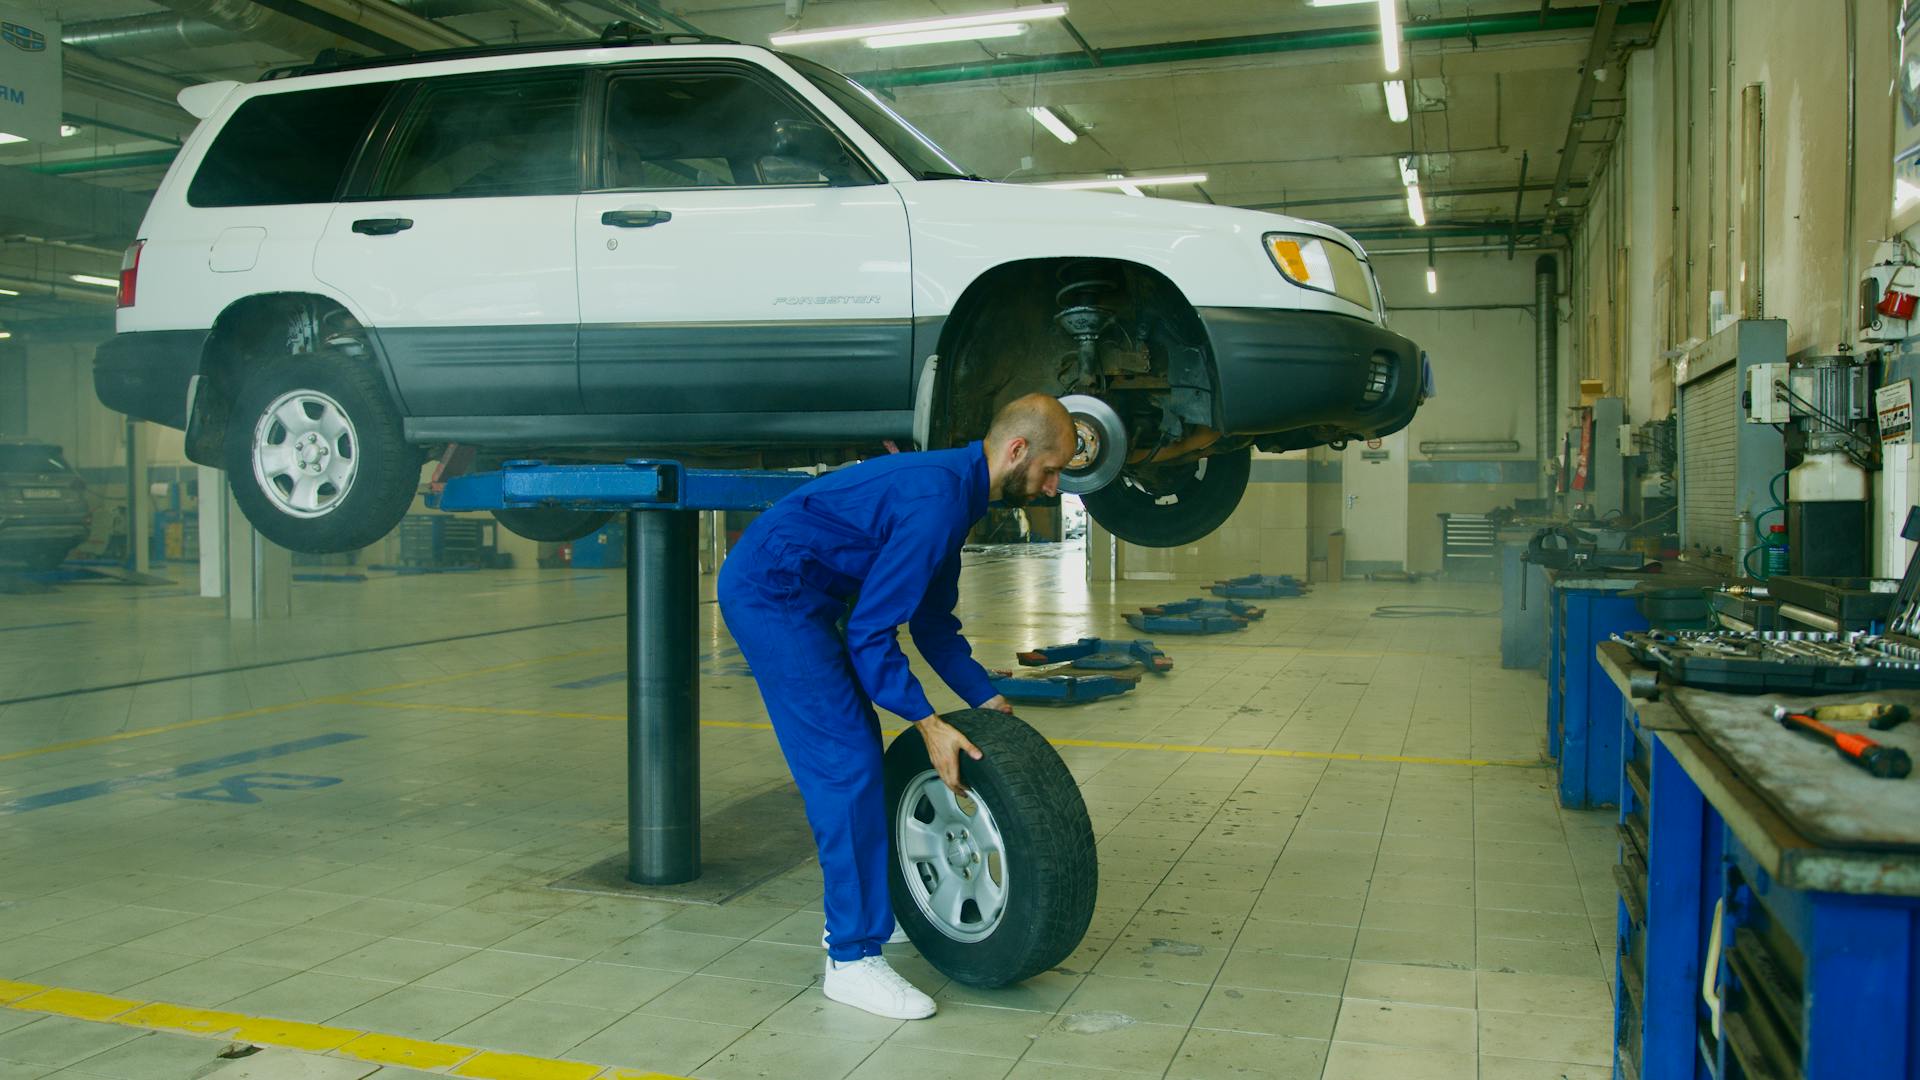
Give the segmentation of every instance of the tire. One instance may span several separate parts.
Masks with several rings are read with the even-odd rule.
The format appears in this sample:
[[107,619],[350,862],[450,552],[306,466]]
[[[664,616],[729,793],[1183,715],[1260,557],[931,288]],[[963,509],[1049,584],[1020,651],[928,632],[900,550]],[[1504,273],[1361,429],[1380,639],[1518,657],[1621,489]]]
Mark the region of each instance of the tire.
[[[1051,745],[1033,729],[1013,716],[990,710],[965,710],[944,716],[984,753],[981,761],[962,758],[961,773],[974,798],[956,801],[939,782],[917,728],[898,735],[886,752],[884,774],[892,844],[888,881],[896,918],[922,956],[948,977],[966,985],[992,988],[1016,983],[1054,967],[1077,949],[1090,924],[1097,896],[1097,856],[1090,820],[1074,778]],[[990,915],[977,900],[966,901],[960,918],[937,921],[932,914],[940,884],[963,866],[982,874],[976,888],[991,891],[997,869],[998,911]],[[928,829],[921,843],[942,843],[942,824],[959,834],[960,840],[927,859],[914,856],[908,821]],[[942,794],[949,814],[971,807],[972,814],[962,818],[940,815]]]
[[311,353],[276,357],[258,366],[242,383],[225,436],[223,459],[238,505],[254,528],[269,541],[291,551],[326,554],[358,550],[386,536],[408,512],[418,486],[422,454],[404,441],[401,417],[371,361],[333,348]]
[[1146,547],[1173,547],[1193,542],[1210,534],[1229,518],[1242,499],[1250,476],[1251,447],[1205,457],[1201,462],[1162,467],[1149,474],[1137,474],[1130,469],[1116,482],[1081,497],[1093,520],[1122,540]]
[[579,511],[544,507],[496,509],[490,512],[502,527],[520,537],[538,542],[559,543],[575,541],[591,535],[605,525],[613,516],[611,511]]

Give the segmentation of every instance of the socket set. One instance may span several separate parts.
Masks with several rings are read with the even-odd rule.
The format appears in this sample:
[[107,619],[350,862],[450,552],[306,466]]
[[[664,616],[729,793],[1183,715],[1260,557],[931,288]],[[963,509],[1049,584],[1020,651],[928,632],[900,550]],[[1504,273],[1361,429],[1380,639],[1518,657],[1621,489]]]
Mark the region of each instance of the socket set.
[[1613,639],[1626,645],[1640,663],[1658,668],[1666,683],[1730,693],[1785,693],[1805,695],[1920,688],[1920,641],[1856,632],[1784,631],[1653,631],[1615,635]]

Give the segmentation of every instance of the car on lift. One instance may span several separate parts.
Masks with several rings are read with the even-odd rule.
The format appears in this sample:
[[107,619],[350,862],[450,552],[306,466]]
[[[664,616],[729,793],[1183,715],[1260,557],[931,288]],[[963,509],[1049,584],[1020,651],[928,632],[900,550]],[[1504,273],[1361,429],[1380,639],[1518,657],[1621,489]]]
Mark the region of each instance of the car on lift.
[[[1427,384],[1424,355],[1388,328],[1375,276],[1359,243],[1325,224],[1244,209],[981,181],[859,82],[805,59],[731,41],[611,30],[600,42],[465,50],[309,66],[186,89],[180,103],[201,120],[171,166],[122,265],[117,331],[95,357],[96,394],[112,409],[185,430],[188,458],[227,469],[243,513],[271,541],[300,552],[348,551],[380,539],[406,514],[431,456],[453,470],[530,456],[558,462],[655,455],[699,464],[774,468],[834,464],[907,443],[931,449],[980,438],[998,404],[1033,390],[1063,396],[1076,417],[1081,446],[1064,483],[1115,536],[1147,546],[1177,546],[1213,532],[1242,499],[1254,450],[1288,450],[1392,433],[1408,424]],[[501,512],[506,527],[538,539],[576,538],[599,526],[596,515],[538,509]]]
[[64,457],[61,446],[38,440],[0,438],[0,563],[18,564],[37,571],[58,567],[73,550],[88,538],[92,521],[85,482]]

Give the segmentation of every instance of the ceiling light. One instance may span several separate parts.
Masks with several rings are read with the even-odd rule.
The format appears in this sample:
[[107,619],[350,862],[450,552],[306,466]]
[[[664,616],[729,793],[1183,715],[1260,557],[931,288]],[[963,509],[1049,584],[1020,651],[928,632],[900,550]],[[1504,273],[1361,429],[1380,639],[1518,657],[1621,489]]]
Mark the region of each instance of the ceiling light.
[[1062,142],[1070,145],[1076,142],[1079,136],[1060,116],[1047,106],[1035,106],[1027,109],[1028,113],[1042,126]]
[[1397,19],[1397,0],[1379,0],[1380,16],[1380,28],[1385,69],[1389,73],[1397,73],[1401,68],[1399,34]]
[[18,297],[21,293],[15,290],[4,288],[0,288],[0,296]]
[[1411,186],[1418,183],[1417,171],[1412,155],[1403,155],[1398,158],[1398,166],[1403,186]]
[[29,141],[24,137],[5,132],[0,132],[0,145],[24,142]]
[[1041,183],[1031,186],[1061,190],[1073,190],[1124,189],[1128,187],[1149,187],[1159,185],[1191,184],[1196,185],[1206,183],[1209,177],[1204,173],[1158,176],[1133,176],[1115,175],[1103,179]]
[[862,40],[869,49],[879,49],[960,41],[1002,38],[1022,35],[1028,31],[1029,25],[1025,23],[1010,23],[971,27],[966,27],[874,36]]
[[11,331],[0,330],[0,340],[9,340],[12,336]]
[[1406,122],[1409,115],[1405,81],[1400,80],[1390,80],[1383,84],[1389,118],[1396,123]]
[[70,280],[78,283],[98,286],[107,288],[118,289],[121,283],[117,280],[98,276],[82,274],[70,274]]
[[1360,4],[1373,2],[1373,0],[1308,0],[1309,6],[1316,7],[1354,6]]
[[858,39],[893,37],[965,28],[1000,27],[1026,20],[1065,17],[1068,5],[1061,3],[957,16],[887,23],[836,27],[809,31],[790,31],[770,35],[769,42],[777,47]]
[[60,136],[64,138],[71,137],[77,135],[81,130],[78,126],[69,124],[62,124],[59,130]]
[[1427,222],[1422,196],[1418,184],[1414,183],[1407,186],[1407,195],[1408,211],[1411,219],[1416,226],[1425,226]]
[[1427,291],[1431,294],[1437,294],[1437,273],[1436,268],[1431,265],[1427,267],[1426,274]]

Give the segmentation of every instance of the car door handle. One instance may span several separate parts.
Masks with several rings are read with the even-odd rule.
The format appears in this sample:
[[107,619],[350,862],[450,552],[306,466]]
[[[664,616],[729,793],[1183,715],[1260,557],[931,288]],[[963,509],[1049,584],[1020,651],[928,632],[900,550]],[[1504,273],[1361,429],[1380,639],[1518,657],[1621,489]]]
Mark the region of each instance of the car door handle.
[[605,211],[601,216],[602,225],[624,228],[643,228],[667,222],[673,218],[671,212],[655,209],[625,209]]
[[370,218],[354,220],[351,227],[354,233],[372,236],[392,235],[411,228],[414,224],[411,219],[401,218]]

